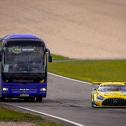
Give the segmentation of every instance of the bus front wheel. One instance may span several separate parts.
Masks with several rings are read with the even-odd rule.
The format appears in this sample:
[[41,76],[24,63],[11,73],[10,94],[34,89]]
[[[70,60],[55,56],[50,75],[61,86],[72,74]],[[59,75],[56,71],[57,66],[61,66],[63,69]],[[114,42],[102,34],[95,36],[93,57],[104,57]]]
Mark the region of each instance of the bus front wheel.
[[2,102],[6,100],[5,99],[4,97],[0,97],[0,101]]
[[42,102],[42,97],[36,97],[36,101],[38,102]]

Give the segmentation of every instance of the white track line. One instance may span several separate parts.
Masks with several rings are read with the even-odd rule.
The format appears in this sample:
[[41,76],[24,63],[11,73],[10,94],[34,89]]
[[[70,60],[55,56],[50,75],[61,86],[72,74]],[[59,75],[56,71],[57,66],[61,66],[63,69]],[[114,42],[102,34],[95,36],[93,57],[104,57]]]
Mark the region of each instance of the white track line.
[[27,108],[19,106],[16,106],[19,108],[32,112],[40,114],[46,116],[60,120],[74,125],[77,126],[84,126],[84,125],[74,122],[64,118],[56,116],[49,114],[38,111]]
[[58,77],[63,78],[68,80],[75,81],[81,83],[93,85],[91,83],[87,82],[74,79],[66,77],[52,73],[48,72],[48,74]]
[[13,105],[12,104],[4,103],[4,104],[8,105],[22,109],[28,111],[32,112],[43,115],[49,117],[63,121],[74,125],[77,126],[86,126],[69,120],[61,117],[56,116],[46,113],[45,113],[31,109],[25,107]]
[[[76,126],[86,126],[81,124],[80,124],[67,119],[60,117],[56,116],[46,113],[45,113],[31,109],[25,107],[19,106],[15,106],[21,109],[25,110],[36,113],[46,116],[56,119],[66,122],[72,124]],[[59,75],[48,72],[48,74],[58,77],[63,78],[68,80],[75,81],[81,83],[87,84],[91,84],[91,83],[77,80],[75,79],[73,79]],[[10,105],[12,104],[4,103]],[[14,106],[14,105],[13,104],[13,106]]]

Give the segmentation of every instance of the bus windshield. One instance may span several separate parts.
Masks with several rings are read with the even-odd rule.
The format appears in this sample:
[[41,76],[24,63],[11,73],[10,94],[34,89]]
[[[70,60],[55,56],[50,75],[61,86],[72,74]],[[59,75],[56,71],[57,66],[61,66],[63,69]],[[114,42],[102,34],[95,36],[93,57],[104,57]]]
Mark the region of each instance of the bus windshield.
[[38,46],[34,44],[35,45],[30,44],[24,45],[19,44],[21,45],[10,45],[5,48],[5,55],[4,60],[5,58],[4,67],[4,72],[11,73],[40,73],[43,71],[43,65],[44,61],[43,63],[44,52],[43,50],[44,50],[42,46]]

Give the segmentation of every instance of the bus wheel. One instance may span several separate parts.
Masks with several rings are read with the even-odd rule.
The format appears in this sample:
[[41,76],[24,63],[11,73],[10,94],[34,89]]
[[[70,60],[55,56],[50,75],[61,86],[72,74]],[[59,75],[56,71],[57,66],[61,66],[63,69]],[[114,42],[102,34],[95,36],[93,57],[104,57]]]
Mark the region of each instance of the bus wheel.
[[42,102],[42,97],[36,97],[36,101],[38,102]]
[[0,97],[0,101],[2,102],[6,100],[5,99],[4,97]]
[[29,98],[24,98],[24,101],[27,102],[29,101]]
[[29,98],[30,101],[34,101],[35,99],[35,97],[33,97]]

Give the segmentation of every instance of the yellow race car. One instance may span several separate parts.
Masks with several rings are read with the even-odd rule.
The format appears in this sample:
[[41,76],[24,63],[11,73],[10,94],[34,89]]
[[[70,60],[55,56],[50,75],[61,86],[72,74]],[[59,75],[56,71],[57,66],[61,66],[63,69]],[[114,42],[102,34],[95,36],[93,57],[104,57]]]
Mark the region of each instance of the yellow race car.
[[91,96],[91,103],[92,107],[126,107],[126,84],[123,82],[102,82],[96,90],[96,88],[92,91]]

